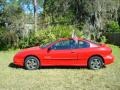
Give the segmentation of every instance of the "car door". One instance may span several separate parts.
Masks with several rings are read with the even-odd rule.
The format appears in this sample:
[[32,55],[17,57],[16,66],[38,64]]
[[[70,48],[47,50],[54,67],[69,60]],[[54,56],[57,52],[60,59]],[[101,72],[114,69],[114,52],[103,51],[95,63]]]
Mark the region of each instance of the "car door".
[[68,65],[66,66],[74,65],[75,64],[75,60],[77,60],[77,54],[71,50],[74,48],[74,42],[75,44],[74,40],[62,40],[58,42],[51,46],[48,51],[44,58],[44,59],[48,61],[46,62],[50,65]]
[[89,57],[90,53],[90,52],[92,49],[91,50],[90,46],[89,42],[88,42],[84,40],[79,40],[76,47],[73,51],[76,53],[77,53],[77,57],[78,57],[76,61],[75,59],[75,65],[80,66],[82,66],[83,64],[83,66],[87,64],[87,61]]

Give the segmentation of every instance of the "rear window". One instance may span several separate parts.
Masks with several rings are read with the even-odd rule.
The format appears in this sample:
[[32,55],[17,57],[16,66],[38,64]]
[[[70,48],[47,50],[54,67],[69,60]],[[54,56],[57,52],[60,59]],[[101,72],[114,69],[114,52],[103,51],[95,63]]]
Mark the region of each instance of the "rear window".
[[102,45],[100,43],[90,40],[85,40],[91,43],[95,44],[99,46]]
[[79,40],[78,43],[77,48],[86,48],[90,47],[90,44],[89,43],[85,41]]

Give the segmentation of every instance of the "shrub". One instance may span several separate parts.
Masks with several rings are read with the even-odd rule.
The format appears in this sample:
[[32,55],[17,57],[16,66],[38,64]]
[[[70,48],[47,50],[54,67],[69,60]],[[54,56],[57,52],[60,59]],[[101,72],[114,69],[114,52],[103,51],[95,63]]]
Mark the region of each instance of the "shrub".
[[[4,30],[4,32],[1,32],[0,37],[0,48],[23,48],[30,47],[38,45],[43,45],[54,41],[60,38],[70,38],[72,34],[72,33],[74,29],[78,37],[80,37],[84,38],[84,37],[83,33],[74,27],[72,26],[58,25],[56,26],[49,26],[45,28],[43,28],[39,30],[35,33],[32,33],[28,36],[23,38],[21,37],[18,38],[17,34],[13,31],[8,31]],[[106,42],[106,38],[103,36],[101,36],[100,41],[102,42]]]
[[[17,32],[12,31],[0,30],[0,48],[23,48],[30,47],[38,45],[43,45],[54,41],[60,38],[70,38],[72,34],[72,33],[74,29],[78,37],[80,37],[84,38],[84,36],[82,32],[76,28],[72,26],[61,25],[57,25],[55,26],[49,26],[45,28],[43,28],[39,30],[35,33],[30,33],[30,35],[26,37],[22,38],[24,37],[18,37],[16,33]],[[105,42],[106,40],[107,39],[103,36],[101,36],[100,40],[101,42]]]
[[106,25],[107,32],[120,32],[120,28],[118,22],[113,21],[109,21]]
[[105,36],[101,36],[100,38],[100,42],[104,43],[108,41],[107,40]]
[[42,39],[40,39],[42,43],[43,44],[48,43],[56,40],[60,38],[70,38],[74,28],[78,37],[83,37],[83,33],[81,32],[77,29],[71,26],[68,26],[58,25],[56,26],[49,26],[48,28],[41,30],[40,30],[36,33],[40,35],[36,35],[40,38]]
[[7,50],[7,48],[16,47],[18,46],[18,38],[15,32],[11,31],[5,31],[5,30],[1,32],[0,35],[0,48],[2,49],[6,48]]
[[73,29],[76,29],[77,36],[79,37],[83,37],[83,33],[82,33],[78,30],[75,28],[71,26],[58,25],[56,26],[50,26],[46,28],[44,28],[40,30],[39,30],[34,34],[32,34],[28,37],[21,39],[20,39],[19,43],[19,47],[22,48],[29,47],[37,45],[43,45],[54,41],[60,38],[67,38],[71,37],[71,36]]

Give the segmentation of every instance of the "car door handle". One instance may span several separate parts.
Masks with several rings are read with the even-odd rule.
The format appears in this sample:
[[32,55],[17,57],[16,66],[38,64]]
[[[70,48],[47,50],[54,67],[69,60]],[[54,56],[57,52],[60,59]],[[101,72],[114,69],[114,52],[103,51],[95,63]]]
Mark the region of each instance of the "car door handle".
[[74,53],[76,52],[72,52],[70,53]]

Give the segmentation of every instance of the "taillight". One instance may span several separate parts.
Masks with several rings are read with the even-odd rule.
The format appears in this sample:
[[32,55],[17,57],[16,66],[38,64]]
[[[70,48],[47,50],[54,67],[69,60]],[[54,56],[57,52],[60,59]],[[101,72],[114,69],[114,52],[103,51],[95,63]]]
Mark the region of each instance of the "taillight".
[[111,48],[111,52],[112,54],[112,50]]

